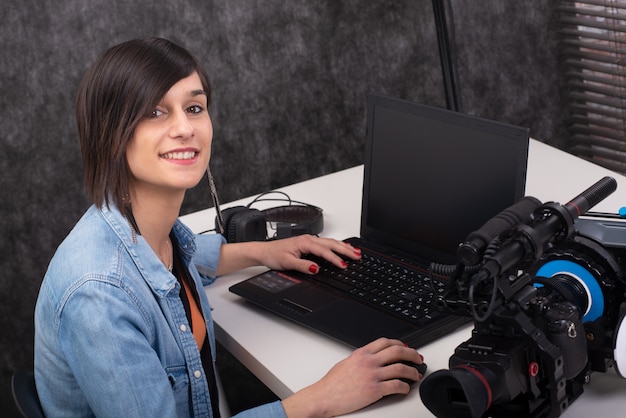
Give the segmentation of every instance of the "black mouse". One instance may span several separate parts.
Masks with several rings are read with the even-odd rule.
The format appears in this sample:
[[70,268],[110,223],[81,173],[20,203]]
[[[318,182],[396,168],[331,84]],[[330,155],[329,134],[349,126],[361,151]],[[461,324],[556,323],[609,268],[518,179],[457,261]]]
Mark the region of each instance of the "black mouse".
[[[425,363],[418,364],[410,362],[403,362],[401,363],[412,367],[413,367],[423,376],[424,376],[427,370],[427,364]],[[406,383],[411,384],[415,383],[416,382],[410,379],[402,378],[399,380],[401,380]]]

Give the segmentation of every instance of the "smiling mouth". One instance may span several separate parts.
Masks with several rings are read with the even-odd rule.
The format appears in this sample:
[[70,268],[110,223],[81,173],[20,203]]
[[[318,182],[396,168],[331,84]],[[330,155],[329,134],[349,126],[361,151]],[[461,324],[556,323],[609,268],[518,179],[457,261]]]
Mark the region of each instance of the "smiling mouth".
[[186,151],[182,152],[172,152],[161,155],[162,158],[170,160],[190,160],[194,158],[197,154],[197,152],[191,151]]

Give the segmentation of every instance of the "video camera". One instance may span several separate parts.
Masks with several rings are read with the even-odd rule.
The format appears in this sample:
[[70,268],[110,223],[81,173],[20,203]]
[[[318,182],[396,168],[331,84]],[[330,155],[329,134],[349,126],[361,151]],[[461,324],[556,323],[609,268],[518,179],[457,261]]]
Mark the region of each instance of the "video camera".
[[458,247],[459,263],[446,271],[451,280],[449,287],[437,304],[440,310],[474,318],[471,338],[458,346],[449,360],[449,370],[439,370],[427,376],[420,384],[420,395],[426,407],[438,417],[558,417],[581,394],[593,371],[605,372],[612,366],[621,377],[626,377],[626,236],[626,222],[606,213],[603,217],[578,218],[613,192],[618,187],[614,178],[605,177],[565,205],[552,202],[541,204],[536,198],[528,197],[494,217]]

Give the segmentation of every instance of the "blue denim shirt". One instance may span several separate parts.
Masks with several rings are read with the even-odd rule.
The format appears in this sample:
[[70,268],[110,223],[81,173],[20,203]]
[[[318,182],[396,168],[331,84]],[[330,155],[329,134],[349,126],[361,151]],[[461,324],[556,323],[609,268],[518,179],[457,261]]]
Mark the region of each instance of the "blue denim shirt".
[[[145,240],[131,229],[128,222],[114,206],[109,209],[92,206],[62,243],[51,261],[40,290],[35,311],[35,373],[37,389],[46,415],[53,417],[192,417],[212,417],[208,387],[198,349],[179,296],[180,284],[159,260]],[[223,238],[216,234],[196,236],[178,220],[172,229],[179,243],[179,252],[198,290],[214,357],[215,345],[211,309],[202,286],[211,283],[215,278]],[[240,413],[241,417],[284,417],[285,413],[279,401]]]

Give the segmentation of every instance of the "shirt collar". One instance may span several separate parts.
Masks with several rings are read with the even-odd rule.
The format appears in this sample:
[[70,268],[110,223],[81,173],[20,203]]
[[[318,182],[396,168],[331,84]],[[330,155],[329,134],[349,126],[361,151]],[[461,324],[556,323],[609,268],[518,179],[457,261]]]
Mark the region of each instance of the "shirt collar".
[[[145,281],[152,289],[154,293],[163,297],[173,290],[178,288],[178,282],[162,263],[145,240],[132,226],[128,219],[112,202],[108,207],[104,205],[100,208],[100,212],[107,223],[118,237]],[[189,264],[196,251],[195,237],[192,231],[177,219],[172,229],[178,243],[181,257],[185,265]]]

